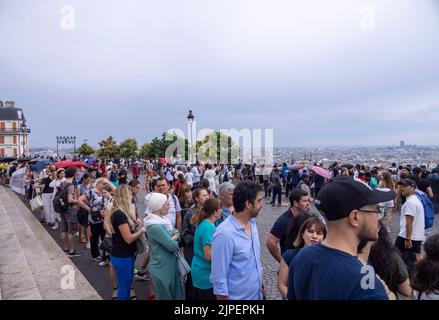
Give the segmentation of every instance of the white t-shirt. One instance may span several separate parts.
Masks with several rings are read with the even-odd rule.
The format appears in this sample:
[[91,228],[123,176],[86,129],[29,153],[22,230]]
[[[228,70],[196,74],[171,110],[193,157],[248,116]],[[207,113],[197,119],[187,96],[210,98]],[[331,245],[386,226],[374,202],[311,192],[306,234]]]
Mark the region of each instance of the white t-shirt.
[[418,241],[425,241],[425,229],[424,210],[421,202],[416,195],[413,195],[408,197],[405,203],[401,208],[400,223],[400,231],[399,236],[403,238],[407,239],[406,230],[406,223],[407,225],[406,215],[414,216],[413,226],[413,230],[411,240]]
[[[165,217],[169,219],[171,222],[172,226],[176,227],[176,213],[181,211],[182,210],[178,199],[175,195],[168,194],[168,200],[170,207],[170,208],[167,215]],[[173,197],[174,199],[170,198]]]
[[187,185],[192,186],[193,186],[193,183],[194,177],[192,172],[187,172],[185,175],[185,177]]

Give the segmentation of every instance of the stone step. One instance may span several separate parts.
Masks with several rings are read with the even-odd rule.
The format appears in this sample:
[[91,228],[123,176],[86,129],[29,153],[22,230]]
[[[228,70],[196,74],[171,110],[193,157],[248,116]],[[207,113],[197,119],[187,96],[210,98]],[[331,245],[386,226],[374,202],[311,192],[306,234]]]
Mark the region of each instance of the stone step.
[[4,189],[0,189],[0,286],[3,300],[19,300],[23,299],[30,300],[40,300],[42,299],[30,268],[25,257],[24,252],[16,235],[14,228],[5,208],[6,194]]
[[101,298],[87,280],[47,232],[38,220],[32,213],[10,189],[6,189],[4,195],[2,195],[3,201],[7,199],[6,209],[20,243],[36,284],[41,295],[42,299],[55,300],[61,299],[66,300],[80,300],[84,299],[88,300]]

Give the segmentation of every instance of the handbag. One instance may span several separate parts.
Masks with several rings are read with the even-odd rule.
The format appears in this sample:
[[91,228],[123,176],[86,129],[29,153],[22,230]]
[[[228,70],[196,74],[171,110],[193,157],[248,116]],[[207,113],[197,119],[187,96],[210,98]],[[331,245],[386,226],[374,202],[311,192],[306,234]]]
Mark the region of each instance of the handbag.
[[37,196],[30,200],[31,210],[34,211],[38,209],[43,207],[44,205],[41,195],[37,195]]
[[111,253],[112,251],[112,239],[106,236],[105,236],[102,242],[101,243],[100,249],[106,252]]
[[181,255],[180,251],[178,251],[175,253],[177,258],[177,262],[179,273],[181,278],[186,278],[189,273],[191,272],[191,268],[185,258]]

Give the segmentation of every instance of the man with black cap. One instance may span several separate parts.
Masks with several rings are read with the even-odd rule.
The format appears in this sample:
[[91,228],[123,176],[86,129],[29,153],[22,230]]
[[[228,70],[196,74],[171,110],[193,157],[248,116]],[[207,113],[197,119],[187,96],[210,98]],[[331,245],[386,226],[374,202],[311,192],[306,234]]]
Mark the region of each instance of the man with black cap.
[[328,233],[323,243],[301,249],[290,265],[290,280],[288,294],[288,299],[307,300],[387,300],[389,292],[388,288],[381,283],[371,266],[364,266],[357,257],[357,248],[361,241],[374,241],[378,239],[379,221],[383,216],[378,207],[378,203],[392,200],[395,196],[394,191],[386,192],[373,189],[358,178],[347,176],[338,176],[329,181],[319,192],[316,203],[327,221]]
[[[405,251],[409,251],[415,254],[417,262],[421,257],[421,247],[422,243],[425,239],[425,231],[424,208],[415,191],[417,188],[415,181],[411,179],[402,179],[398,184],[403,194],[407,199],[401,209],[400,220],[400,231],[395,243],[395,246],[404,254]],[[405,261],[408,265],[410,270],[411,266],[410,263]]]

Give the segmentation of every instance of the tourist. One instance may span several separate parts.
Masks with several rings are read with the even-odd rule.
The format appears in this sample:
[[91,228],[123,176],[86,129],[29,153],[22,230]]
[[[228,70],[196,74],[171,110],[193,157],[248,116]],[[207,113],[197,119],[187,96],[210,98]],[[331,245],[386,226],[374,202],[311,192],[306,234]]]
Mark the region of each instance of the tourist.
[[152,255],[149,264],[149,270],[154,289],[156,300],[183,300],[183,290],[177,264],[177,259],[176,254],[179,250],[178,239],[179,241],[179,231],[174,227],[166,216],[168,215],[170,202],[165,194],[155,193],[151,193],[147,208],[148,214],[144,220],[151,249]]
[[229,216],[233,214],[234,210],[233,205],[233,194],[235,187],[236,186],[229,182],[223,182],[219,187],[219,201],[221,208],[221,213],[219,218],[215,223],[216,227],[217,226],[226,220]]
[[198,301],[203,300],[216,300],[216,297],[213,292],[213,287],[210,281],[211,269],[211,255],[212,237],[216,230],[215,222],[217,221],[220,216],[220,210],[218,200],[210,198],[205,201],[205,202],[200,210],[196,210],[193,214],[191,220],[191,224],[196,228],[194,240],[194,256],[191,265],[191,270],[193,289],[193,299]]
[[378,203],[388,201],[394,198],[394,193],[374,190],[357,178],[338,176],[327,183],[320,191],[317,198],[318,208],[325,217],[328,230],[327,236],[323,243],[304,248],[299,252],[291,263],[292,272],[290,276],[291,289],[288,294],[290,300],[373,300],[377,299],[388,300],[388,294],[383,285],[376,276],[371,275],[367,286],[362,285],[364,275],[362,271],[363,265],[357,258],[357,250],[361,241],[374,241],[378,239],[379,221],[381,214],[377,207]]
[[260,248],[258,231],[255,219],[259,214],[263,206],[263,201],[262,187],[257,183],[250,181],[244,181],[237,184],[233,196],[233,204],[236,212],[228,218],[217,229],[212,240],[211,281],[215,294],[218,300],[262,300],[264,297],[262,277],[262,267],[260,257]]
[[272,175],[271,179],[273,195],[271,204],[272,204],[273,208],[275,206],[276,198],[277,196],[278,202],[278,207],[281,207],[282,189],[282,183],[280,175],[280,170],[276,168],[274,171],[274,175]]
[[284,254],[287,248],[287,239],[289,234],[295,232],[291,242],[295,239],[298,231],[304,220],[312,217],[309,213],[310,204],[309,201],[308,194],[301,189],[295,189],[289,194],[290,208],[279,217],[274,224],[267,238],[266,244],[271,254],[276,261],[280,262],[283,254]]
[[319,243],[325,239],[327,232],[325,224],[317,217],[313,217],[306,220],[300,227],[296,238],[292,244],[291,244],[294,249],[290,249],[285,252],[282,256],[280,263],[279,269],[278,288],[280,293],[284,300],[287,300],[288,287],[289,269],[289,265],[301,248]]
[[436,234],[429,237],[426,241],[424,246],[425,256],[415,264],[411,284],[414,290],[416,290],[415,294],[416,300],[439,300],[439,234]]
[[413,263],[420,260],[421,256],[421,247],[422,243],[425,239],[425,230],[424,209],[422,204],[416,194],[416,183],[410,179],[402,179],[398,184],[401,190],[401,194],[407,198],[401,209],[400,220],[400,229],[399,234],[395,242],[395,246],[399,249],[409,270],[409,274],[411,274]]
[[133,280],[135,256],[137,250],[136,241],[144,234],[146,229],[144,226],[139,228],[136,223],[131,214],[132,193],[127,185],[121,185],[115,190],[111,212],[109,216],[112,242],[111,263],[115,270],[117,275],[117,279],[119,286],[117,292],[117,300],[130,300],[130,292]]
[[169,211],[166,216],[171,222],[172,226],[176,228],[180,231],[182,230],[181,207],[178,199],[176,195],[172,194],[170,191],[170,184],[166,178],[160,178],[156,180],[156,184],[155,188],[157,192],[164,194],[167,198],[169,202]]

